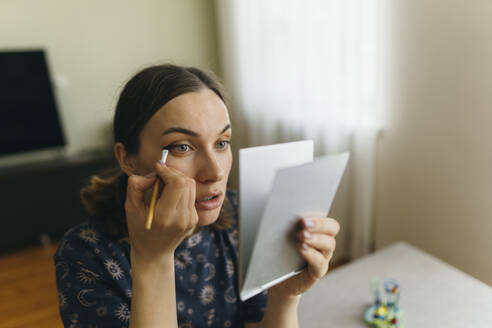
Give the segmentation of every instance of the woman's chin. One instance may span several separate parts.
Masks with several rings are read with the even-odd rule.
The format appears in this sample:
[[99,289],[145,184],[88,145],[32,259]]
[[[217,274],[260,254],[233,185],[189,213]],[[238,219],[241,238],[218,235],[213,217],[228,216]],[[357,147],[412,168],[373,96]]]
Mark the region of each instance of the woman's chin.
[[212,210],[197,210],[197,213],[199,218],[198,225],[200,226],[204,226],[212,224],[217,221],[220,211],[220,206],[219,208]]

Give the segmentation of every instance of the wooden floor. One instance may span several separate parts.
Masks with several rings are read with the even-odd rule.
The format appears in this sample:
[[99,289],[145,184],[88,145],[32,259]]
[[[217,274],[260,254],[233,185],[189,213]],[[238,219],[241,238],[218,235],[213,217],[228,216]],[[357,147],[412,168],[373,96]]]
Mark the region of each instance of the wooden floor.
[[58,306],[58,298],[56,289],[53,256],[57,246],[50,246],[48,247],[39,247],[25,250],[13,254],[0,257],[0,328],[16,328],[35,327],[39,328],[48,327],[63,327],[59,317]]

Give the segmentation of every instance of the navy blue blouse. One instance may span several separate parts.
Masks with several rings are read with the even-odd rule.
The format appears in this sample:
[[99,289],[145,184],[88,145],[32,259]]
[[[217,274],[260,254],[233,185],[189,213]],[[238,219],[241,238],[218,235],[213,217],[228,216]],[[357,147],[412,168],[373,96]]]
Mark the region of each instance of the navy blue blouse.
[[[93,218],[72,228],[64,235],[54,256],[59,303],[61,318],[65,327],[128,327],[129,323],[132,292],[132,281],[130,263],[130,247],[128,238],[122,235],[113,235],[106,232],[101,221]],[[175,269],[176,307],[179,327],[242,327],[245,322],[256,322],[261,321],[266,306],[267,292],[260,294],[244,302],[239,299],[238,282],[238,227],[237,194],[229,189],[226,193],[232,207],[233,228],[219,231],[209,226],[202,227],[200,231],[184,240],[175,251]]]

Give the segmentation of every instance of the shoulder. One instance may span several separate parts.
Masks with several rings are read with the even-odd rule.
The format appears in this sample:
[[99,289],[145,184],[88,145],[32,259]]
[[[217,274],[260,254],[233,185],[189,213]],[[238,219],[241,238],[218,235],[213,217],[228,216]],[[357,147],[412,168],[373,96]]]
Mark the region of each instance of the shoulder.
[[90,269],[102,277],[112,273],[110,266],[118,266],[123,270],[127,265],[129,254],[129,246],[128,239],[118,235],[112,235],[104,231],[101,223],[91,218],[84,222],[73,227],[64,234],[54,255],[54,260],[56,269],[69,267]]
[[71,228],[64,234],[55,253],[55,260],[64,257],[72,251],[75,250],[74,247],[78,250],[90,249],[91,245],[95,245],[100,242],[101,238],[101,234],[98,230],[96,226],[89,220],[86,221]]
[[61,242],[66,241],[73,241],[89,243],[95,243],[101,240],[101,230],[94,219],[91,218],[69,229],[64,235],[61,240]]
[[76,246],[80,249],[91,249],[91,250],[110,247],[114,243],[120,243],[125,241],[124,235],[110,234],[104,230],[103,223],[93,218],[89,218],[84,222],[77,225],[69,229],[64,235],[60,241],[58,248],[54,256],[61,256],[67,249],[71,249]]
[[129,263],[129,246],[126,241],[106,233],[99,222],[91,219],[74,227],[65,233],[54,256],[56,282],[58,294],[60,315],[65,327],[75,323],[79,326],[89,326],[96,322],[104,327],[115,326],[126,326],[129,320],[129,307],[131,296],[131,273]]

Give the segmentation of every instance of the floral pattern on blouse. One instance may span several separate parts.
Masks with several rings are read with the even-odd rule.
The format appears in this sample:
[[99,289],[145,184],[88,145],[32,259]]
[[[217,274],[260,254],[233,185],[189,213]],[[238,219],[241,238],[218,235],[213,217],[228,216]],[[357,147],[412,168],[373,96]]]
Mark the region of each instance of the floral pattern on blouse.
[[[131,313],[132,283],[130,263],[130,246],[127,238],[121,235],[111,235],[104,231],[102,221],[92,218],[72,228],[64,235],[54,256],[60,315],[65,327],[128,327]],[[179,328],[202,327],[242,327],[245,322],[257,322],[262,320],[266,305],[267,291],[244,302],[239,299],[238,282],[238,224],[237,193],[228,189],[226,193],[231,205],[230,212],[234,224],[231,229],[218,231],[209,226],[204,227],[198,232],[184,240],[175,250],[175,268],[176,308]]]

